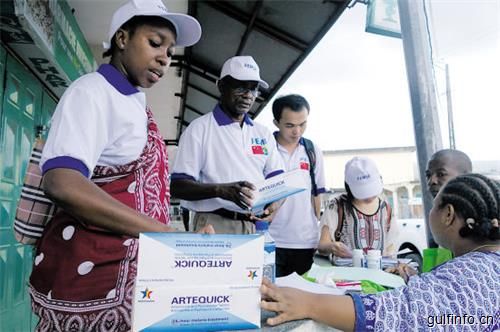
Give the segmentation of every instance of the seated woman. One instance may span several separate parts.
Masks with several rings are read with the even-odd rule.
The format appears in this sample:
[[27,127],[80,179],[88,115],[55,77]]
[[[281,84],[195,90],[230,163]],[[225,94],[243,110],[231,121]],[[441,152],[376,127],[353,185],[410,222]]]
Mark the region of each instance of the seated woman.
[[278,312],[277,316],[267,320],[271,326],[291,320],[310,318],[343,330],[353,330],[406,331],[421,328],[431,328],[441,324],[459,324],[458,329],[476,331],[483,329],[493,331],[500,328],[500,232],[499,228],[500,210],[500,184],[482,175],[476,174],[466,174],[451,180],[442,188],[434,200],[434,205],[429,215],[431,231],[437,243],[453,252],[455,258],[437,267],[430,272],[410,277],[407,285],[393,290],[370,295],[353,294],[344,296],[323,295],[313,294],[290,288],[278,288],[265,280],[261,288],[264,300],[261,305],[263,309]]
[[363,157],[355,157],[345,164],[345,188],[348,193],[331,200],[320,220],[321,234],[318,249],[319,253],[325,255],[333,254],[333,263],[337,257],[346,258],[352,258],[352,249],[361,249],[365,250],[374,249],[381,250],[383,256],[391,256],[395,258],[396,249],[392,243],[396,232],[391,222],[391,211],[389,203],[379,197],[383,189],[381,177],[375,164],[371,159]]

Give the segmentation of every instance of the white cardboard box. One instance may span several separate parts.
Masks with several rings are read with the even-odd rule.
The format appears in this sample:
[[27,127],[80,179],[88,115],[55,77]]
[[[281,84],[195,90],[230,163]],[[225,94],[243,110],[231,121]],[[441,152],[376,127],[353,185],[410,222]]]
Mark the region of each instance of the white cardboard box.
[[135,289],[133,313],[133,331],[211,331],[260,328],[260,296],[259,289],[262,279],[262,270],[264,251],[264,237],[259,235],[207,235],[184,233],[145,233],[140,235],[139,243],[138,271]]

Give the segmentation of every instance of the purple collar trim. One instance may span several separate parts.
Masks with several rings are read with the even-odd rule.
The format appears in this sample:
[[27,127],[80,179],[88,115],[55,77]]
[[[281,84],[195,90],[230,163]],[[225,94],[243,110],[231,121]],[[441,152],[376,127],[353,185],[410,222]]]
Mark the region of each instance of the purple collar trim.
[[[220,106],[220,104],[217,104],[213,111],[213,114],[216,121],[219,126],[223,126],[231,124],[235,122],[225,113],[223,111]],[[245,124],[253,126],[253,122],[250,117],[246,113],[244,116],[244,122]]]
[[127,78],[112,65],[108,64],[103,64],[98,68],[97,72],[101,74],[107,81],[121,93],[124,95],[131,95],[135,93],[140,92],[137,88],[130,83]]

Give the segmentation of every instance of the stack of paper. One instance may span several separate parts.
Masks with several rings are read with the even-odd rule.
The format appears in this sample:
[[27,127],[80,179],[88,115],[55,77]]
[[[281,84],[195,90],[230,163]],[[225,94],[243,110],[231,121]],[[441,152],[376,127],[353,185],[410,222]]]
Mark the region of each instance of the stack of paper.
[[343,295],[345,292],[341,290],[334,287],[328,286],[322,284],[311,282],[305,279],[296,273],[295,272],[287,276],[276,278],[276,285],[282,287],[288,287],[295,288],[309,292],[319,294]]
[[324,267],[313,264],[310,270],[307,274],[308,277],[318,280],[327,275],[334,280],[355,281],[368,280],[387,287],[395,288],[406,285],[404,281],[400,276],[385,272],[381,270],[372,269],[356,267],[338,267],[334,266],[330,267]]

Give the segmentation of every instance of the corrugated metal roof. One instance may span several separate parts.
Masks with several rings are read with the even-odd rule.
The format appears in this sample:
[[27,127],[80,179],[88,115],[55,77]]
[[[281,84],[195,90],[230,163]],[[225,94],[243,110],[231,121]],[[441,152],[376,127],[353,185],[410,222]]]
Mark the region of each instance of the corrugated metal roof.
[[180,95],[182,99],[178,120],[177,139],[188,124],[196,118],[211,111],[218,100],[219,94],[215,83],[225,60],[236,55],[252,55],[261,69],[261,77],[271,85],[256,101],[250,116],[256,116],[302,62],[325,34],[333,25],[351,1],[347,0],[329,0],[287,1],[266,0],[250,1],[215,1],[189,1],[189,13],[198,19],[203,29],[202,39],[194,46],[186,50],[185,55],[177,57],[173,66],[182,66],[184,78],[182,91]]

